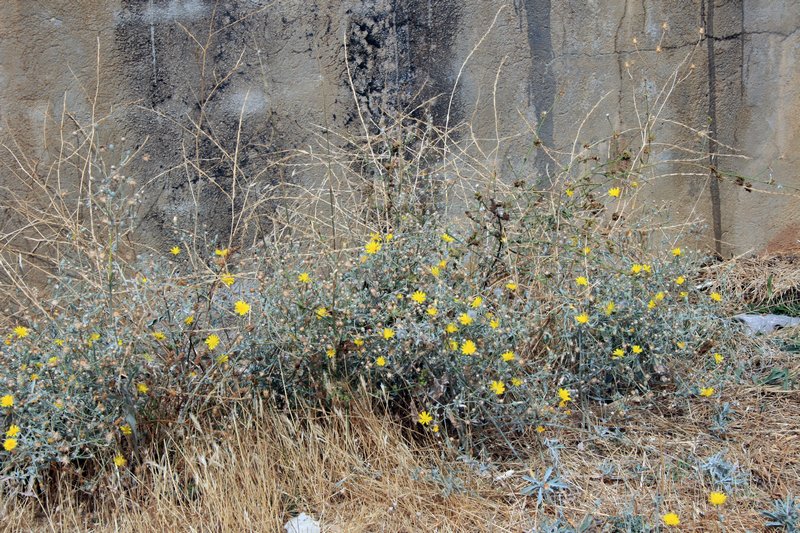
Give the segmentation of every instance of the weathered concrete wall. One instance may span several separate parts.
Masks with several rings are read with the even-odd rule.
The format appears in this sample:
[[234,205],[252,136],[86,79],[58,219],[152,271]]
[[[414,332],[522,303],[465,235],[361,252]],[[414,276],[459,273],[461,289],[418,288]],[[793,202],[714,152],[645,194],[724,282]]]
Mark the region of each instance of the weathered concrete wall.
[[[94,113],[110,160],[144,143],[130,172],[150,182],[145,209],[147,230],[156,244],[175,218],[187,219],[199,205],[199,220],[213,231],[227,226],[232,203],[219,193],[230,181],[233,169],[218,160],[222,150],[232,151],[240,140],[239,172],[269,182],[291,179],[285,167],[264,165],[286,150],[312,144],[320,126],[357,133],[362,128],[357,109],[378,129],[384,111],[406,110],[427,101],[416,113],[442,124],[472,123],[475,144],[497,161],[506,177],[544,178],[555,165],[541,150],[533,149],[533,164],[524,157],[533,147],[532,126],[545,146],[568,151],[583,120],[578,147],[634,126],[650,104],[658,103],[657,141],[697,150],[697,161],[673,165],[685,175],[671,177],[664,167],[641,195],[672,203],[675,223],[694,213],[709,221],[703,240],[726,254],[796,245],[800,235],[800,175],[800,4],[794,0],[512,0],[344,0],[340,1],[256,0],[221,1],[205,0],[6,0],[0,6],[0,137],[45,164],[53,158],[55,127],[65,108],[84,125]],[[681,80],[665,102],[660,92],[675,71]],[[708,156],[708,150],[732,153],[726,146],[737,147],[746,158]],[[681,122],[718,140],[691,134],[667,121]],[[659,157],[685,159],[685,153],[664,148]],[[182,163],[197,161],[202,174]],[[449,96],[458,78],[451,106]],[[203,131],[197,142],[191,132]]]

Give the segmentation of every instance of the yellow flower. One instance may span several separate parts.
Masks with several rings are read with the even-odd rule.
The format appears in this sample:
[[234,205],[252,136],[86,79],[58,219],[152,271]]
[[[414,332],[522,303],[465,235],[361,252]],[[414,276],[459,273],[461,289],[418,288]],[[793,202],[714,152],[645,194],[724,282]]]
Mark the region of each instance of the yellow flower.
[[722,299],[722,297],[720,293],[716,292],[712,292],[710,295],[711,300],[712,300],[715,302],[720,302]]
[[651,265],[647,264],[643,264],[642,266],[642,270],[647,273],[651,273],[652,269]]
[[10,452],[16,448],[18,443],[17,439],[12,438],[8,438],[4,440],[3,446],[5,450]]
[[682,350],[683,348],[684,350],[686,346],[686,342],[684,341],[679,341],[677,342],[676,343],[677,347]]
[[719,492],[711,492],[708,499],[710,504],[716,506],[720,506],[725,503],[727,499],[727,495],[723,493]]
[[498,319],[494,318],[492,318],[489,324],[492,329],[496,329],[499,327],[500,323]]
[[31,373],[30,379],[31,381],[35,381],[39,379],[40,376],[38,374],[34,373],[32,375]]
[[321,319],[330,316],[330,314],[328,310],[324,307],[320,307],[316,309],[315,313],[318,319]]
[[431,274],[436,277],[438,277],[440,274],[440,268],[437,266],[431,266],[430,269]]
[[114,457],[113,461],[116,467],[120,468],[124,467],[127,463],[126,459],[123,455],[119,454],[118,454]]
[[243,316],[250,312],[251,306],[247,303],[241,300],[240,300],[235,303],[235,312],[241,316]]
[[656,303],[654,300],[650,300],[648,303],[648,309],[652,310],[653,309],[656,307]]
[[383,239],[382,238],[380,234],[376,232],[372,232],[371,234],[370,232],[370,240],[373,241],[379,242]]
[[380,251],[382,245],[379,241],[371,240],[366,244],[364,248],[365,252],[369,255],[373,255]]
[[677,257],[681,256],[682,252],[680,248],[678,247],[671,249],[673,256]]
[[17,436],[20,432],[21,431],[19,426],[15,424],[12,424],[7,431],[6,434],[9,437],[13,437]]
[[426,309],[426,313],[430,316],[436,316],[438,313],[438,309],[435,307],[431,306]]
[[513,291],[514,291],[518,288],[518,284],[515,282],[508,282],[505,286],[508,290]]
[[384,239],[387,243],[393,240],[394,236],[392,233],[387,233]]
[[447,233],[443,233],[441,236],[441,238],[444,242],[448,243],[452,243],[454,240],[454,238],[448,234]]
[[619,197],[620,195],[620,188],[616,187],[608,189],[608,195],[611,197]]
[[184,320],[184,324],[188,326],[190,326],[194,323],[195,319],[195,318],[192,314],[185,319]]
[[475,353],[476,351],[476,347],[475,343],[471,340],[467,340],[461,345],[461,350],[464,355],[471,355]]
[[675,283],[678,285],[682,285],[686,281],[684,276],[680,275],[682,276],[678,276],[675,280]]
[[137,391],[141,394],[146,394],[149,390],[149,386],[148,388],[147,384],[142,382],[137,384]]
[[206,338],[204,342],[208,346],[209,350],[213,350],[218,346],[220,342],[220,338],[215,334],[211,334]]
[[492,381],[490,387],[493,393],[494,392],[497,396],[502,395],[505,391],[506,390],[505,385],[502,381]]
[[467,326],[473,323],[473,319],[470,315],[466,313],[463,313],[459,315],[458,320],[461,324]]
[[580,324],[584,324],[588,323],[589,319],[589,318],[588,314],[584,313],[580,313],[574,317],[575,321]]
[[521,386],[523,382],[521,379],[515,377],[511,379],[511,384],[516,387],[517,387]]
[[633,345],[632,348],[633,353],[639,355],[637,354],[641,354],[643,352],[643,348],[641,346],[637,345]]
[[54,342],[57,346],[63,346],[64,344],[64,340],[62,339],[55,339]]
[[633,264],[631,268],[631,273],[636,274],[640,273],[642,270],[643,266],[640,264]]
[[567,389],[561,388],[559,388],[558,393],[559,399],[560,397],[561,402],[560,402],[562,406],[568,402],[573,400],[572,399],[570,393]]
[[689,293],[685,291],[681,291],[679,294],[680,297],[683,298],[687,298]]
[[582,251],[584,255],[589,255],[591,251],[591,248],[587,246],[583,248]]
[[714,353],[713,356],[714,359],[717,364],[721,364],[724,360],[724,356],[722,354],[718,353]]
[[615,311],[615,304],[612,300],[612,302],[607,303],[604,309],[606,315],[609,316]]
[[483,301],[483,299],[481,296],[476,296],[472,301],[469,306],[473,308],[479,308]]
[[663,301],[666,295],[664,292],[660,291],[655,296],[655,300],[658,301]]
[[502,356],[503,361],[508,362],[513,361],[515,358],[513,351],[507,351],[500,355]]
[[452,339],[448,341],[448,345],[452,352],[453,351],[457,351],[459,346],[458,342],[455,340]]
[[220,257],[225,258],[229,255],[230,252],[229,249],[225,248],[226,249],[216,249],[214,254]]
[[587,278],[584,276],[580,276],[575,279],[576,284],[579,286],[588,286],[589,283]]
[[566,195],[571,198],[574,194],[574,190],[570,188],[567,188],[565,191]]
[[377,366],[382,367],[386,365],[386,360],[383,356],[379,356],[375,361]]
[[229,287],[235,282],[235,277],[228,273],[224,274],[220,276],[220,281]]
[[326,354],[328,358],[332,358],[336,355],[336,351],[334,348],[330,347],[326,350]]
[[426,411],[421,411],[418,416],[418,422],[422,425],[426,425],[430,424],[431,421],[432,423],[433,417]]
[[163,332],[159,331],[155,331],[157,332],[153,332],[152,334],[155,339],[159,341],[163,341],[166,337],[166,336]]
[[440,429],[438,424],[435,424],[431,429],[432,432],[437,433],[438,433]]
[[385,340],[389,340],[393,338],[395,335],[395,331],[391,328],[384,328],[382,332],[382,335]]
[[540,425],[539,424],[536,428],[537,433],[544,433],[546,430],[544,426]]
[[445,329],[447,333],[454,333],[458,331],[458,327],[454,324],[453,323],[449,323],[446,327]]
[[229,360],[229,355],[227,354],[220,354],[216,359],[216,363],[220,365],[227,363]]
[[171,248],[170,251],[171,254],[176,256],[180,254],[181,253],[181,249],[179,246],[175,246]]
[[427,298],[427,296],[425,292],[417,290],[417,291],[413,292],[411,296],[411,299],[415,302],[419,304],[421,304],[425,302]]
[[624,349],[620,348],[616,348],[612,353],[612,357],[615,358],[619,358],[624,356],[625,354]]
[[673,513],[667,513],[662,516],[662,520],[665,525],[670,526],[677,526],[680,524],[680,520],[677,514]]
[[49,358],[47,362],[49,366],[56,366],[58,363],[58,358],[54,356],[53,356]]
[[297,276],[297,280],[301,283],[310,283],[311,279],[310,275],[306,272],[302,272]]
[[360,348],[361,347],[364,345],[364,341],[362,338],[358,337],[356,338],[355,338],[353,342],[355,345],[355,346]]
[[121,427],[120,425],[120,430],[124,435],[128,436],[132,435],[132,429],[130,425],[122,425]]
[[91,342],[98,341],[101,337],[101,335],[100,334],[95,332],[96,333],[92,333],[89,338]]
[[712,387],[706,387],[700,389],[700,396],[705,397],[709,397],[713,395],[715,391],[716,390]]
[[55,400],[57,401],[53,402],[53,406],[58,409],[62,409],[63,407],[63,402],[59,401],[61,400]]
[[28,336],[30,331],[29,328],[22,326],[16,326],[13,330],[17,337],[18,338],[23,338]]

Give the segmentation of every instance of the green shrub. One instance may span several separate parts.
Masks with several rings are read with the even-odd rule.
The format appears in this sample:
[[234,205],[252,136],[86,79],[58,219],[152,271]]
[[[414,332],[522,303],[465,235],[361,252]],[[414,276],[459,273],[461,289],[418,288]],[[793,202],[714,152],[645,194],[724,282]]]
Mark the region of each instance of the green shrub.
[[[390,234],[375,234],[358,248],[338,253],[333,263],[304,263],[288,248],[276,260],[254,253],[218,249],[192,261],[182,260],[183,245],[133,271],[111,258],[108,292],[99,295],[72,283],[57,294],[63,305],[58,316],[33,322],[27,335],[11,334],[7,339],[0,379],[15,405],[7,409],[7,422],[20,427],[16,447],[3,457],[3,469],[15,479],[29,479],[52,464],[99,457],[132,458],[164,428],[196,416],[218,413],[265,396],[287,407],[297,402],[342,403],[358,388],[376,396],[391,412],[429,433],[457,436],[464,445],[504,442],[565,417],[573,401],[610,401],[628,393],[646,394],[654,387],[665,386],[676,371],[688,376],[696,352],[712,333],[717,304],[701,291],[688,288],[694,263],[683,254],[635,262],[618,247],[588,248],[582,239],[566,239],[555,231],[546,254],[539,259],[521,255],[523,242],[488,232],[478,222],[467,232],[447,230],[432,216],[424,225],[407,218]],[[718,366],[707,353],[703,355],[708,371]],[[506,229],[524,217],[509,213]]]
[[[231,201],[231,233],[225,246],[198,232],[199,222],[156,251],[130,244],[142,195],[120,167],[110,173],[91,143],[84,158],[98,177],[88,195],[75,197],[50,188],[53,180],[40,176],[44,207],[16,210],[52,252],[45,269],[52,280],[45,303],[29,286],[19,284],[28,334],[9,334],[0,369],[0,394],[14,398],[5,408],[8,450],[0,452],[0,468],[6,477],[26,484],[53,465],[134,461],[169,429],[195,418],[217,419],[264,399],[289,409],[299,403],[345,406],[353,392],[373,395],[376,404],[428,436],[452,436],[462,447],[514,447],[515,439],[568,420],[574,403],[610,402],[630,394],[647,397],[657,390],[710,395],[724,383],[724,357],[713,357],[728,331],[719,327],[719,305],[693,281],[702,257],[681,252],[646,228],[656,220],[633,207],[645,162],[611,160],[588,167],[594,159],[574,154],[546,189],[520,179],[505,185],[495,172],[471,166],[466,153],[442,159],[442,139],[430,140],[401,121],[373,144],[354,143],[333,162],[320,155],[332,184],[339,168],[357,174],[352,184],[344,183],[341,200],[333,189],[275,211],[272,236],[261,233],[262,207],[272,200],[254,194],[248,201],[223,190]],[[479,191],[449,200],[455,177],[461,187]],[[3,269],[10,272],[13,248],[0,254]],[[62,218],[43,216],[50,204],[58,205]],[[466,217],[446,214],[464,201]],[[82,165],[77,183],[90,179]],[[466,176],[466,168],[477,168],[478,177]],[[255,191],[239,182],[236,190]],[[381,229],[370,237],[366,228]]]

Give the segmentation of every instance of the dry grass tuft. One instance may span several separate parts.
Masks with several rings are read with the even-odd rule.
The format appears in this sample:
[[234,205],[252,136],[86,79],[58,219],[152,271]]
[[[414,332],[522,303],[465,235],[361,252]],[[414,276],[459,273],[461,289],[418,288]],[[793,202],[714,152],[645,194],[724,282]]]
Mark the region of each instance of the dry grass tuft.
[[[437,441],[418,442],[398,424],[360,404],[347,411],[287,413],[265,408],[260,414],[223,421],[217,430],[189,431],[134,468],[136,479],[109,474],[111,500],[90,508],[76,501],[74,487],[64,486],[48,505],[6,503],[3,530],[91,531],[280,531],[287,520],[303,511],[320,520],[326,532],[529,531],[546,517],[560,514],[576,526],[590,514],[597,524],[628,514],[640,515],[651,525],[666,511],[680,514],[684,531],[759,531],[764,524],[760,511],[769,507],[770,501],[800,490],[800,390],[744,383],[730,386],[712,399],[676,399],[671,393],[643,407],[628,399],[616,404],[574,412],[572,421],[517,444],[527,452],[523,463],[487,458],[488,469],[482,474]],[[697,465],[719,452],[749,476],[749,483],[731,492],[723,510],[725,530],[720,523],[718,512],[706,502],[710,491],[717,490]],[[536,509],[535,499],[521,496],[522,474],[540,475],[553,461],[545,439],[556,439],[559,444],[558,472],[573,488],[561,499]],[[732,406],[731,420],[724,434],[710,431],[712,417],[724,402]],[[791,365],[791,354],[775,352],[764,365]]]
[[[138,485],[130,491],[118,490],[114,501],[90,514],[75,501],[71,491],[65,491],[48,506],[49,514],[41,515],[36,504],[12,508],[5,518],[5,531],[18,531],[36,523],[42,530],[63,531],[90,529],[97,531],[179,531],[191,527],[193,531],[281,531],[286,520],[304,511],[321,521],[325,531],[514,531],[500,525],[513,523],[515,510],[506,500],[509,489],[493,483],[490,477],[481,477],[462,461],[444,459],[442,447],[431,443],[414,443],[403,437],[403,428],[386,418],[375,415],[365,408],[357,408],[350,412],[286,414],[271,410],[246,422],[232,420],[225,431],[195,433],[160,453],[158,460],[146,461],[135,469]],[[459,478],[461,487],[448,494],[447,483],[437,482],[436,470],[446,478]]]
[[800,253],[775,253],[746,258],[735,258],[715,266],[713,280],[716,289],[731,297],[739,305],[743,304],[759,307],[778,307],[783,306],[787,308],[800,307]]

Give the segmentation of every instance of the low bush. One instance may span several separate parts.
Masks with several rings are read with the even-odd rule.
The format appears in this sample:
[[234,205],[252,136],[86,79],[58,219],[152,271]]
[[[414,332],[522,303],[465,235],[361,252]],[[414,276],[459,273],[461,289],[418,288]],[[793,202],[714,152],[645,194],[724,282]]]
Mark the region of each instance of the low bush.
[[[690,282],[698,261],[676,247],[659,255],[634,255],[624,241],[579,231],[574,223],[555,231],[547,217],[534,218],[523,210],[498,210],[508,201],[491,200],[494,209],[474,218],[471,227],[451,229],[432,215],[426,223],[404,216],[390,232],[374,233],[359,246],[336,252],[335,261],[304,261],[289,247],[272,258],[255,250],[208,249],[203,257],[183,243],[175,243],[134,270],[108,254],[109,290],[98,294],[76,281],[53,288],[58,309],[12,331],[6,338],[0,375],[8,431],[2,465],[7,478],[27,483],[52,465],[106,457],[122,468],[165,429],[193,418],[221,414],[264,397],[286,407],[301,403],[346,404],[354,390],[368,393],[392,413],[428,433],[455,437],[463,446],[510,445],[519,436],[565,418],[574,402],[609,402],[629,394],[648,396],[654,389],[673,387],[682,394],[712,395],[723,379],[724,357],[709,348],[716,340],[719,294],[706,294]],[[539,255],[532,255],[522,232],[532,229],[549,236]],[[554,192],[565,208],[580,212],[582,200]],[[500,232],[484,222],[499,215],[505,224]],[[706,381],[696,382],[697,367]]]

